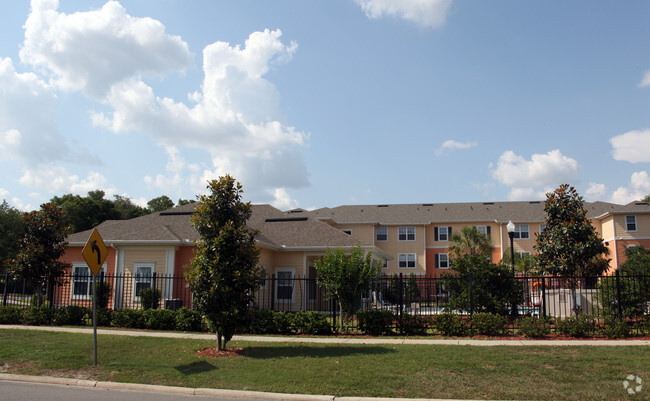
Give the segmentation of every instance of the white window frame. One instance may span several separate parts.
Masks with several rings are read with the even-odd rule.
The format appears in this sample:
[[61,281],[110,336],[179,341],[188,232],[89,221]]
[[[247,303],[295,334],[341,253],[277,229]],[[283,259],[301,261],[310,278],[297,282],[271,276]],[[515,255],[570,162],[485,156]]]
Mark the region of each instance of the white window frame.
[[[436,267],[439,269],[449,269],[449,265],[450,265],[449,261],[449,257],[448,253],[438,253],[437,256],[437,262],[438,262]],[[443,267],[443,263],[447,265]],[[444,261],[443,259],[444,256]]]
[[488,234],[488,226],[486,225],[482,225],[478,226],[475,226],[476,230],[480,233],[486,236],[486,237],[490,236]]
[[[388,241],[388,228],[386,227],[376,227],[375,236],[375,240],[378,242],[384,242]],[[384,239],[380,239],[379,236],[381,235],[386,237]],[[380,233],[381,230],[384,233]]]
[[[152,288],[153,275],[155,271],[155,262],[135,262],[133,270],[133,299],[139,301],[140,297],[138,294],[138,283],[146,283],[146,279],[149,278],[149,287],[147,288]],[[139,269],[151,269],[151,275],[149,276],[140,275]]]
[[[638,229],[637,220],[636,215],[626,215],[625,218],[625,226],[626,232],[636,232]],[[628,221],[629,217],[633,219],[633,222]],[[630,229],[631,224],[632,226],[633,224],[634,228],[635,229]]]
[[[72,286],[70,294],[70,300],[84,300],[92,298],[92,294],[91,290],[92,286],[92,273],[86,263],[80,263],[73,263],[72,272],[72,278],[71,282]],[[77,283],[86,283],[86,289],[85,294],[75,294],[76,287]],[[85,269],[87,273],[81,274],[76,274],[77,269]],[[105,264],[100,269],[98,276],[101,276],[102,272],[105,272]],[[87,278],[87,281],[75,280],[76,277],[82,278],[80,277]]]
[[539,227],[539,233],[540,235],[543,234],[543,233],[546,229],[547,225],[545,224],[540,224]]
[[402,227],[398,227],[398,241],[403,242],[409,242],[416,241],[416,230],[414,226],[406,226]]
[[530,235],[529,226],[528,224],[516,224],[513,238],[516,239],[530,239]]
[[[438,232],[438,241],[441,242],[448,242],[449,240],[449,230],[448,226],[439,226],[438,228],[437,226]],[[444,234],[443,232],[444,229]]]
[[522,258],[527,255],[531,255],[531,252],[523,251],[515,251],[515,253],[520,257],[518,258]]
[[[296,291],[295,282],[295,268],[291,267],[281,267],[275,269],[275,273],[276,277],[275,282],[275,293],[274,297],[276,302],[291,303],[293,304],[295,301],[295,289]],[[279,292],[279,288],[282,280],[285,280],[280,278],[280,273],[290,273],[291,293],[291,299],[287,298],[278,298]]]
[[[417,266],[417,254],[415,253],[399,253],[398,256],[398,269],[415,269]],[[406,265],[402,266],[402,264],[403,263]],[[408,265],[412,264],[412,266]]]

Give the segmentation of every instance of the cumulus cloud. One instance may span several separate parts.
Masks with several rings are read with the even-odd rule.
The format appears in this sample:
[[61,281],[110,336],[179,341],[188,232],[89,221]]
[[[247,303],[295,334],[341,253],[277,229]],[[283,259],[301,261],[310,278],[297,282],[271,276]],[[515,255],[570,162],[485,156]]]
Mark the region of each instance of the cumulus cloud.
[[642,80],[639,84],[639,87],[649,87],[650,85],[650,70],[646,71]]
[[70,172],[62,166],[54,164],[43,164],[36,167],[25,170],[23,175],[19,180],[20,183],[26,186],[47,190],[48,192],[60,194],[64,193],[85,194],[90,191],[98,189],[104,190],[109,197],[116,193],[116,188],[108,184],[106,179],[102,174],[91,171],[85,178],[81,178],[77,175]]
[[298,202],[291,198],[291,197],[288,193],[285,188],[278,188],[273,191],[273,195],[274,199],[271,203],[273,206],[281,210],[289,210],[294,209],[298,207]]
[[634,172],[631,177],[628,186],[616,188],[610,200],[615,203],[624,204],[637,200],[641,200],[650,194],[650,177],[646,171],[641,171],[637,172]]
[[613,149],[613,155],[614,159],[633,163],[642,162],[650,162],[650,130],[633,130],[609,139]]
[[477,142],[461,142],[453,140],[446,140],[441,146],[441,147],[435,150],[435,154],[439,155],[443,154],[447,150],[463,150],[479,146]]
[[509,196],[510,200],[535,199],[542,199],[545,193],[561,183],[571,181],[580,168],[577,161],[564,155],[557,149],[544,154],[533,154],[530,160],[518,155],[511,151],[504,152],[500,157],[495,168],[491,172],[492,176],[499,182],[512,188]]
[[[203,172],[202,178],[210,177],[215,173],[230,173],[245,185],[251,185],[259,189],[259,194],[265,194],[268,188],[296,188],[308,185],[306,167],[299,150],[306,142],[308,135],[282,123],[278,94],[275,86],[263,77],[273,65],[290,60],[297,47],[293,42],[287,45],[281,42],[281,30],[254,32],[247,39],[244,47],[222,42],[213,43],[204,49],[204,79],[201,92],[194,92],[189,97],[196,103],[190,106],[172,99],[157,97],[151,87],[141,81],[127,81],[114,85],[107,96],[107,102],[113,109],[112,113],[94,113],[93,122],[116,132],[134,131],[148,134],[167,149],[184,147],[208,150],[213,164]],[[166,177],[147,177],[147,183],[160,185]],[[195,171],[192,177],[198,177]]]
[[594,201],[605,200],[607,193],[607,188],[604,184],[591,182],[588,187],[585,193],[585,199],[589,201]]
[[130,16],[117,1],[109,1],[99,10],[69,14],[57,12],[58,0],[32,0],[31,12],[25,23],[25,40],[20,51],[21,60],[48,73],[52,85],[65,90],[82,90],[85,94],[98,98],[103,97],[114,84],[136,77],[145,76],[156,76],[169,71],[180,71],[192,64],[192,58],[187,45],[180,37],[166,34],[163,24],[151,18],[138,18]]
[[413,22],[422,27],[439,27],[445,24],[447,12],[453,0],[354,0],[361,7],[368,17],[372,19],[380,18],[385,16],[401,18],[405,20]]

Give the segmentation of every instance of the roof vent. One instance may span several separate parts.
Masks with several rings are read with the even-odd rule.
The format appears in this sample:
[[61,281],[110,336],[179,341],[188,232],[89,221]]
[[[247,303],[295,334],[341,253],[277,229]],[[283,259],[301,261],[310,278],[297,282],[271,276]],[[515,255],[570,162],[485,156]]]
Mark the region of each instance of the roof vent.
[[377,207],[387,207],[390,205],[377,205]]
[[164,211],[159,213],[160,216],[180,216],[191,215],[195,212],[191,211]]
[[426,204],[422,204],[422,206],[434,206],[434,204],[430,203],[424,203]]
[[650,204],[647,202],[638,202],[634,204],[640,206],[646,206]]
[[294,217],[292,218],[270,218],[265,220],[265,222],[289,222],[302,221],[306,221],[309,219],[306,217]]
[[539,204],[542,202],[538,201],[530,201],[529,204]]
[[484,202],[483,205],[494,205],[494,202]]
[[293,209],[295,210],[290,210],[289,213],[292,214],[298,213],[302,213],[304,211],[301,209]]

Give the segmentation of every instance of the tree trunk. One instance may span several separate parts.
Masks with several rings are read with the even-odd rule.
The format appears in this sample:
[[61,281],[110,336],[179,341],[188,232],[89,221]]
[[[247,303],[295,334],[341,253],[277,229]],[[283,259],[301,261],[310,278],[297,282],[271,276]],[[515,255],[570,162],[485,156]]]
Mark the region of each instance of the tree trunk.
[[339,301],[340,319],[340,324],[341,332],[343,332],[345,331],[344,324],[344,317],[343,302],[341,301]]
[[580,307],[578,307],[577,300],[577,292],[575,288],[571,288],[571,297],[572,307],[577,318],[580,313]]
[[217,331],[217,351],[221,351],[223,349],[222,346],[222,339],[223,337],[221,333]]

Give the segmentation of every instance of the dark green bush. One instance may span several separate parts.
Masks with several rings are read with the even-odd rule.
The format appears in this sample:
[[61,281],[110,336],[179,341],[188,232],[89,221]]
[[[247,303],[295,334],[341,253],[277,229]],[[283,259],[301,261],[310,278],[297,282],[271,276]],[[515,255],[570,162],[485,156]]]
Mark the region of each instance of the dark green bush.
[[144,310],[151,309],[153,304],[153,308],[156,309],[160,306],[161,293],[160,289],[156,289],[154,293],[153,288],[145,288],[140,290],[138,294],[140,298],[140,304]]
[[171,331],[175,330],[176,326],[176,312],[172,310],[162,309],[147,309],[142,312],[144,323],[144,328],[152,330],[166,330]]
[[286,335],[295,334],[294,321],[294,314],[287,312],[275,312],[273,317],[274,325],[278,334],[282,334]]
[[399,331],[402,335],[416,335],[418,336],[425,335],[431,323],[431,319],[427,317],[423,316],[406,314],[406,313],[402,315],[402,319],[397,321],[397,327]]
[[388,335],[393,334],[392,328],[394,320],[394,313],[390,310],[385,310],[368,309],[357,311],[356,315],[358,320],[358,329],[365,334],[376,336],[381,335]]
[[[59,326],[67,325],[72,326],[80,326],[85,324],[86,317],[88,313],[88,309],[80,306],[74,305],[70,305],[58,308],[54,310],[53,319],[52,324]],[[91,319],[92,317],[92,309],[91,311]]]
[[32,307],[24,310],[22,316],[22,320],[23,324],[36,326],[51,325],[53,321],[54,314],[54,310],[48,307],[42,307],[38,308]]
[[472,329],[478,334],[492,336],[499,335],[507,333],[507,327],[509,323],[507,316],[489,313],[477,313],[472,316]]
[[551,330],[552,320],[548,318],[537,318],[530,316],[525,316],[521,318],[517,321],[518,329],[518,333],[526,337],[533,338],[539,338],[544,337],[550,334]]
[[125,309],[113,310],[111,322],[111,326],[115,327],[140,329],[145,328],[145,323],[143,314],[143,310]]
[[642,336],[646,336],[650,335],[650,316],[646,315],[644,319],[640,321],[639,321],[635,324],[635,328],[637,329],[639,335]]
[[185,307],[182,307],[176,310],[175,323],[175,329],[179,331],[186,331],[197,332],[202,330],[202,317],[200,313]]
[[247,331],[252,334],[273,334],[277,333],[277,329],[275,325],[274,316],[274,311],[267,309],[260,310],[250,310],[250,324]]
[[604,319],[604,325],[600,327],[600,331],[607,337],[611,339],[615,339],[626,338],[631,335],[631,329],[627,323],[625,319],[619,319],[609,316]]
[[22,309],[12,306],[0,306],[0,324],[18,324],[22,323]]
[[463,336],[468,335],[470,331],[469,327],[463,318],[458,315],[453,314],[449,313],[445,313],[434,316],[433,321],[433,326],[436,331],[445,336]]
[[102,282],[98,281],[94,284],[97,291],[97,295],[96,304],[97,308],[102,308],[104,309],[108,307],[108,304],[111,293],[111,288],[109,283],[105,281]]
[[294,315],[294,329],[297,334],[316,335],[327,335],[332,333],[331,325],[328,321],[326,314],[322,312],[310,311],[304,312],[296,312]]
[[557,319],[555,329],[557,333],[574,337],[584,337],[592,335],[596,333],[596,323],[593,316],[583,314],[578,316],[577,318],[572,316],[566,318],[562,320]]
[[[112,311],[108,309],[100,308],[99,307],[96,309],[97,325],[98,326],[102,326],[106,327],[111,325],[112,313]],[[90,318],[92,319],[92,309],[89,313]],[[90,324],[92,325],[92,320],[90,320]]]

